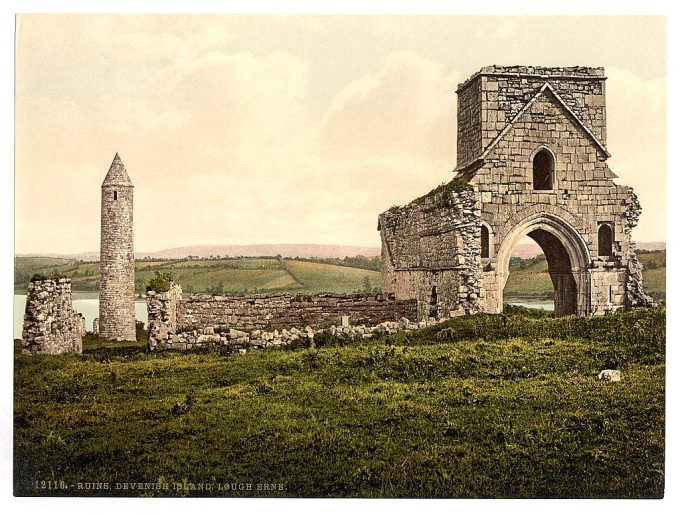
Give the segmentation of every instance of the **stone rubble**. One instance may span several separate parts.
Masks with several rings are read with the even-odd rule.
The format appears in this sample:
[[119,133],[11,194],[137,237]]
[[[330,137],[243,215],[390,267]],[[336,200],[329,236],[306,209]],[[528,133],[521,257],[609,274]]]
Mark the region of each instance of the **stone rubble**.
[[249,332],[230,329],[223,327],[208,326],[200,330],[185,331],[176,333],[170,330],[166,331],[163,338],[155,337],[150,345],[150,350],[188,350],[206,347],[230,347],[245,355],[246,349],[261,349],[273,347],[285,347],[294,343],[305,340],[307,345],[314,346],[314,338],[322,334],[345,337],[353,341],[402,332],[411,332],[441,322],[432,318],[426,321],[412,322],[408,319],[403,318],[398,321],[388,321],[379,323],[373,326],[360,325],[354,326],[340,326],[332,325],[326,328],[296,327],[279,330],[275,329],[270,331],[256,329]]

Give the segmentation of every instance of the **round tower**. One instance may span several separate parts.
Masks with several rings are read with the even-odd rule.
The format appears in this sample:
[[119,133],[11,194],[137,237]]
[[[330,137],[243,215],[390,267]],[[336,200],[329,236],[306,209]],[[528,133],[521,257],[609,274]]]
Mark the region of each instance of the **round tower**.
[[99,337],[103,339],[126,341],[136,340],[134,300],[134,258],[133,235],[133,185],[117,152],[102,185],[101,211],[100,281],[99,294]]

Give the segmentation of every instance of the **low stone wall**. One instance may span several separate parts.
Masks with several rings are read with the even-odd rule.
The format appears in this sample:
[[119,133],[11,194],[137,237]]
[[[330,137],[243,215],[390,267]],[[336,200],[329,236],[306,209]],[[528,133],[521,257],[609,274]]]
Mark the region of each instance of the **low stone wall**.
[[266,294],[247,296],[226,296],[196,295],[182,301],[180,286],[172,284],[169,291],[163,293],[147,292],[147,304],[149,328],[149,349],[164,348],[172,344],[190,344],[203,343],[226,344],[242,336],[284,330],[312,335],[315,331],[333,326],[350,327],[375,327],[384,322],[397,322],[402,319],[415,320],[417,308],[415,300],[397,300],[392,296],[380,294],[314,294],[310,295]]
[[208,327],[201,329],[188,330],[175,333],[166,332],[162,338],[149,339],[150,345],[150,350],[189,350],[197,348],[216,346],[227,346],[244,354],[249,348],[254,350],[272,347],[295,345],[300,340],[305,341],[304,346],[315,347],[315,340],[321,335],[326,334],[345,337],[351,340],[367,339],[372,337],[401,332],[408,332],[441,322],[433,319],[416,323],[404,318],[397,321],[386,321],[373,326],[360,325],[356,326],[338,326],[332,325],[327,328],[313,328],[309,326],[302,328],[291,327],[287,329],[266,331],[255,329],[249,332],[221,327]]
[[264,294],[244,297],[230,296],[195,295],[180,302],[177,317],[178,328],[203,328],[209,326],[227,326],[231,328],[246,331],[258,329],[279,329],[295,327],[342,324],[342,316],[349,316],[352,325],[367,324],[375,324],[385,321],[396,321],[403,317],[416,319],[415,304],[408,300],[395,300],[393,296],[378,294],[322,294],[302,295],[282,294],[278,295]]
[[28,287],[22,337],[23,354],[39,354],[82,353],[82,336],[84,332],[84,317],[73,310],[72,304],[71,283],[70,279],[63,279],[55,280],[48,279],[44,280],[29,281]]

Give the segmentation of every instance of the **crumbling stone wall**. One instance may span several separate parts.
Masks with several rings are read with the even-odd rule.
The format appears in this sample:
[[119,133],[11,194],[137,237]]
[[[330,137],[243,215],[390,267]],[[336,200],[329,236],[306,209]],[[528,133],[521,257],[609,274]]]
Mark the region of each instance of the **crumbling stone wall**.
[[321,293],[317,294],[263,294],[244,297],[236,296],[223,296],[195,295],[181,302],[178,311],[178,327],[201,327],[223,325],[240,330],[279,328],[335,323],[340,325],[342,316],[349,316],[353,323],[363,323],[368,324],[414,316],[414,302],[407,300],[395,300],[384,294],[340,294]]
[[178,332],[177,319],[177,313],[180,302],[182,298],[182,288],[177,284],[172,281],[169,291],[159,293],[152,291],[147,292],[146,296],[148,323],[148,336],[149,346],[152,350],[155,348],[156,342],[166,340],[169,336]]
[[281,294],[264,294],[248,296],[227,296],[195,295],[183,300],[180,286],[172,284],[169,291],[163,293],[147,292],[147,302],[149,333],[149,348],[186,348],[186,344],[225,344],[250,335],[283,330],[307,334],[325,326],[353,326],[375,326],[384,322],[416,319],[416,304],[414,300],[397,300],[392,296],[380,294],[334,294],[324,293],[305,295]]
[[473,188],[452,183],[401,208],[395,208],[380,215],[379,226],[383,243],[382,256],[383,291],[392,293],[398,298],[417,298],[418,319],[447,317],[479,311],[479,296],[481,285],[480,231],[481,223],[478,196]]
[[[639,203],[631,188],[614,183],[616,176],[607,165],[604,69],[583,67],[553,68],[518,66],[488,66],[458,87],[458,164],[451,184],[467,184],[471,193],[440,201],[448,187],[441,187],[409,205],[380,214],[379,223],[383,245],[383,291],[418,297],[420,318],[432,313],[501,312],[511,250],[524,235],[533,238],[544,251],[555,290],[555,314],[599,314],[651,303],[644,293],[631,232],[639,216]],[[611,251],[601,255],[598,232],[603,225],[612,229]],[[451,250],[457,246],[470,245],[470,240],[481,241],[483,229],[488,236],[488,255],[481,256],[481,244],[474,244],[468,249]],[[535,182],[534,169],[545,167],[546,186]],[[458,293],[452,287],[435,289],[443,276],[447,285],[460,284]]]
[[70,279],[47,279],[30,281],[28,287],[22,335],[22,354],[43,354],[82,353],[82,336],[84,332],[84,317],[73,310],[72,303],[71,283]]

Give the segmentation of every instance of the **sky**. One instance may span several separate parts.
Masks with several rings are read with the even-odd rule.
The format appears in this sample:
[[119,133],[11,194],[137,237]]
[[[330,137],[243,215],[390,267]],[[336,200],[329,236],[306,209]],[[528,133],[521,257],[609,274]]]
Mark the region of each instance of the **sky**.
[[79,253],[99,249],[100,186],[115,153],[119,153],[135,186],[135,250],[144,251],[203,244],[306,243],[380,246],[376,216],[394,204],[405,204],[451,178],[456,161],[456,86],[484,66],[522,64],[549,66],[604,66],[606,77],[609,164],[621,183],[635,187],[644,211],[632,237],[640,241],[665,241],[666,127],[666,20],[659,16],[586,16],[242,15],[22,14],[17,17],[15,124],[15,253]]

